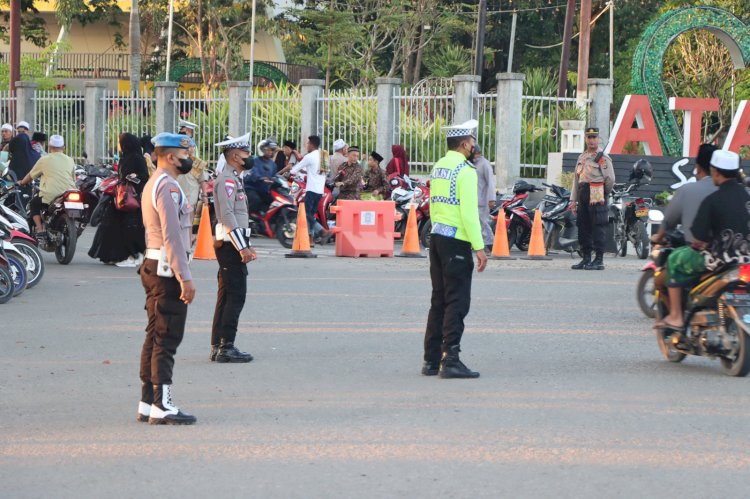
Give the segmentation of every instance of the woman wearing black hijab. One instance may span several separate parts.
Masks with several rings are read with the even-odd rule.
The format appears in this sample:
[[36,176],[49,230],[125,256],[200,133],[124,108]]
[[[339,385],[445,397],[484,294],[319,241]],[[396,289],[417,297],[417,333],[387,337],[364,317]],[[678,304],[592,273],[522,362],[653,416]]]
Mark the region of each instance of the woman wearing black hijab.
[[[145,233],[140,210],[126,212],[117,210],[112,202],[103,215],[91,248],[88,255],[105,263],[116,263],[122,267],[135,267],[145,251]],[[149,177],[149,172],[141,148],[139,138],[129,133],[122,133],[119,138],[121,155],[118,170],[118,175],[122,183],[129,175],[134,174],[139,182],[132,183],[140,200],[143,189]]]

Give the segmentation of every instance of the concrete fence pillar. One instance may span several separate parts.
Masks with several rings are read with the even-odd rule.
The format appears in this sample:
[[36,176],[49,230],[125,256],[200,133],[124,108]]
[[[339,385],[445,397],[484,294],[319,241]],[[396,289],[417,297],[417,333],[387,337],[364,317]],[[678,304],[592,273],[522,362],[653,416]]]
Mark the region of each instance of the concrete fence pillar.
[[106,125],[104,109],[104,93],[107,86],[106,82],[102,81],[86,81],[84,84],[84,120],[85,126],[84,130],[85,146],[85,150],[87,157],[89,163],[97,164],[102,161],[107,154],[105,147],[105,137]]
[[458,75],[453,77],[454,89],[453,121],[451,125],[463,123],[479,115],[475,112],[476,106],[475,98],[479,91],[479,86],[481,82],[481,77],[477,75]]
[[19,121],[25,121],[29,123],[31,132],[36,131],[36,98],[37,85],[35,82],[27,81],[20,81],[16,83],[16,120],[13,126],[15,127]]
[[514,184],[520,176],[521,153],[522,113],[522,100],[524,75],[519,73],[501,73],[496,76],[498,83],[497,87],[495,173],[498,190],[503,191]]
[[[234,137],[242,136],[249,131],[252,131],[252,125],[248,119],[252,96],[248,93],[252,90],[252,82],[248,81],[229,81],[227,87],[229,104],[228,127],[228,134]],[[258,142],[259,138],[251,137],[253,143]]]
[[611,107],[613,102],[613,80],[609,79],[589,79],[588,84],[588,96],[591,100],[588,126],[599,128],[603,148],[607,144],[609,139]]
[[[383,165],[386,165],[392,158],[392,146],[397,141],[397,137],[400,108],[399,101],[396,97],[400,95],[400,87],[402,80],[398,78],[376,78],[377,92],[377,124],[376,151],[384,158]],[[369,152],[364,152],[364,154],[369,154]]]
[[156,113],[156,120],[155,127],[156,133],[168,132],[175,133],[176,115],[175,99],[178,86],[178,82],[160,82],[154,82]]
[[[322,117],[318,111],[318,98],[324,93],[325,81],[317,79],[302,79],[300,82],[302,104],[301,115],[301,125],[300,150],[302,150],[309,136],[314,135],[321,135],[322,131]],[[320,147],[325,149],[325,144]]]

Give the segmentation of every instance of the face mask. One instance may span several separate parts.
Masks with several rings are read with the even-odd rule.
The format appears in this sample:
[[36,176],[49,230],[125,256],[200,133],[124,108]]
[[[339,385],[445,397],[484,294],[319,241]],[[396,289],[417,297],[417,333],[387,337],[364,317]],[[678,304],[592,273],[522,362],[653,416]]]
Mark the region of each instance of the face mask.
[[252,169],[254,165],[254,161],[252,157],[248,157],[243,159],[242,167],[244,170],[248,170]]
[[192,170],[193,166],[193,161],[189,158],[178,158],[180,162],[180,166],[177,167],[181,174],[186,174],[190,172]]
[[474,146],[472,146],[470,150],[470,153],[468,157],[467,158],[468,161],[473,162],[476,156],[476,150]]

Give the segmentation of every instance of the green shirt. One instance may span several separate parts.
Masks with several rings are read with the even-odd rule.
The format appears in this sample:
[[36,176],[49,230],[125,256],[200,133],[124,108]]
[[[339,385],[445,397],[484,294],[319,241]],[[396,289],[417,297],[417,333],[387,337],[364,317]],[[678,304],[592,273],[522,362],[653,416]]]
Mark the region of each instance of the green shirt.
[[461,153],[454,151],[448,151],[446,155],[436,163],[431,174],[430,189],[430,214],[433,228],[432,233],[469,242],[474,250],[478,251],[484,248],[478,209],[478,183],[476,170]]
[[75,164],[72,158],[60,152],[55,152],[40,158],[32,169],[29,174],[33,180],[41,176],[40,189],[40,196],[43,203],[49,204],[57,197],[69,189],[75,189]]

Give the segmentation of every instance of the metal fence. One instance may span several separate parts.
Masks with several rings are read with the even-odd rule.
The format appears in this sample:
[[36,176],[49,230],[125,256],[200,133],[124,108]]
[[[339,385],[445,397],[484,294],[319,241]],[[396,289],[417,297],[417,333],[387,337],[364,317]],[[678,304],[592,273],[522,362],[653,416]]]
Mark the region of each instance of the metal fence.
[[16,98],[10,91],[0,91],[0,124],[8,123],[15,124],[15,106]]
[[482,155],[494,166],[495,162],[496,144],[496,122],[497,94],[477,94],[474,100],[474,107],[472,111],[472,117],[479,122],[477,133],[477,142],[482,151]]
[[[564,108],[576,106],[576,98],[570,98],[523,96],[522,101],[521,159],[521,176],[529,178],[541,178],[545,176],[549,153],[560,151],[561,139],[561,134],[559,130],[560,113]],[[588,112],[586,107],[583,112]]]
[[351,146],[359,146],[363,158],[375,149],[377,141],[377,96],[371,89],[359,89],[332,90],[318,100],[318,116],[322,116],[321,126],[318,131],[322,142],[322,148],[333,154],[333,144],[335,140],[342,139]]
[[[36,130],[45,133],[48,137],[52,135],[61,135],[65,141],[65,153],[77,161],[82,162],[85,148],[84,135],[84,95],[76,92],[54,90],[50,91],[36,91],[34,98],[36,110],[35,123]],[[19,120],[24,118],[19,116]]]
[[103,98],[104,104],[103,108],[105,128],[104,141],[105,160],[111,160],[117,152],[119,136],[122,133],[130,133],[140,138],[146,135],[153,136],[155,132],[155,100],[154,95],[148,92],[127,92],[105,91]]
[[[256,144],[267,138],[272,137],[281,145],[286,140],[298,141],[301,136],[301,124],[302,102],[300,90],[297,86],[283,85],[278,88],[271,88],[265,89],[255,88],[247,93],[246,102],[247,108],[245,130],[250,132],[252,143]],[[303,144],[297,144],[298,150],[303,151]]]
[[419,89],[415,89],[408,95],[395,94],[393,102],[396,107],[397,122],[394,131],[393,144],[400,144],[406,149],[412,175],[429,174],[432,167],[445,153],[445,133],[441,128],[448,125],[452,122],[454,97],[452,93],[447,93],[450,89],[438,89],[427,87]]
[[174,101],[176,113],[173,130],[178,131],[178,122],[181,118],[197,125],[195,132],[196,152],[197,157],[206,161],[210,164],[215,164],[221,152],[214,144],[224,140],[228,131],[229,109],[229,101],[225,92],[217,91],[208,94],[198,91],[187,91],[185,92],[177,92]]

